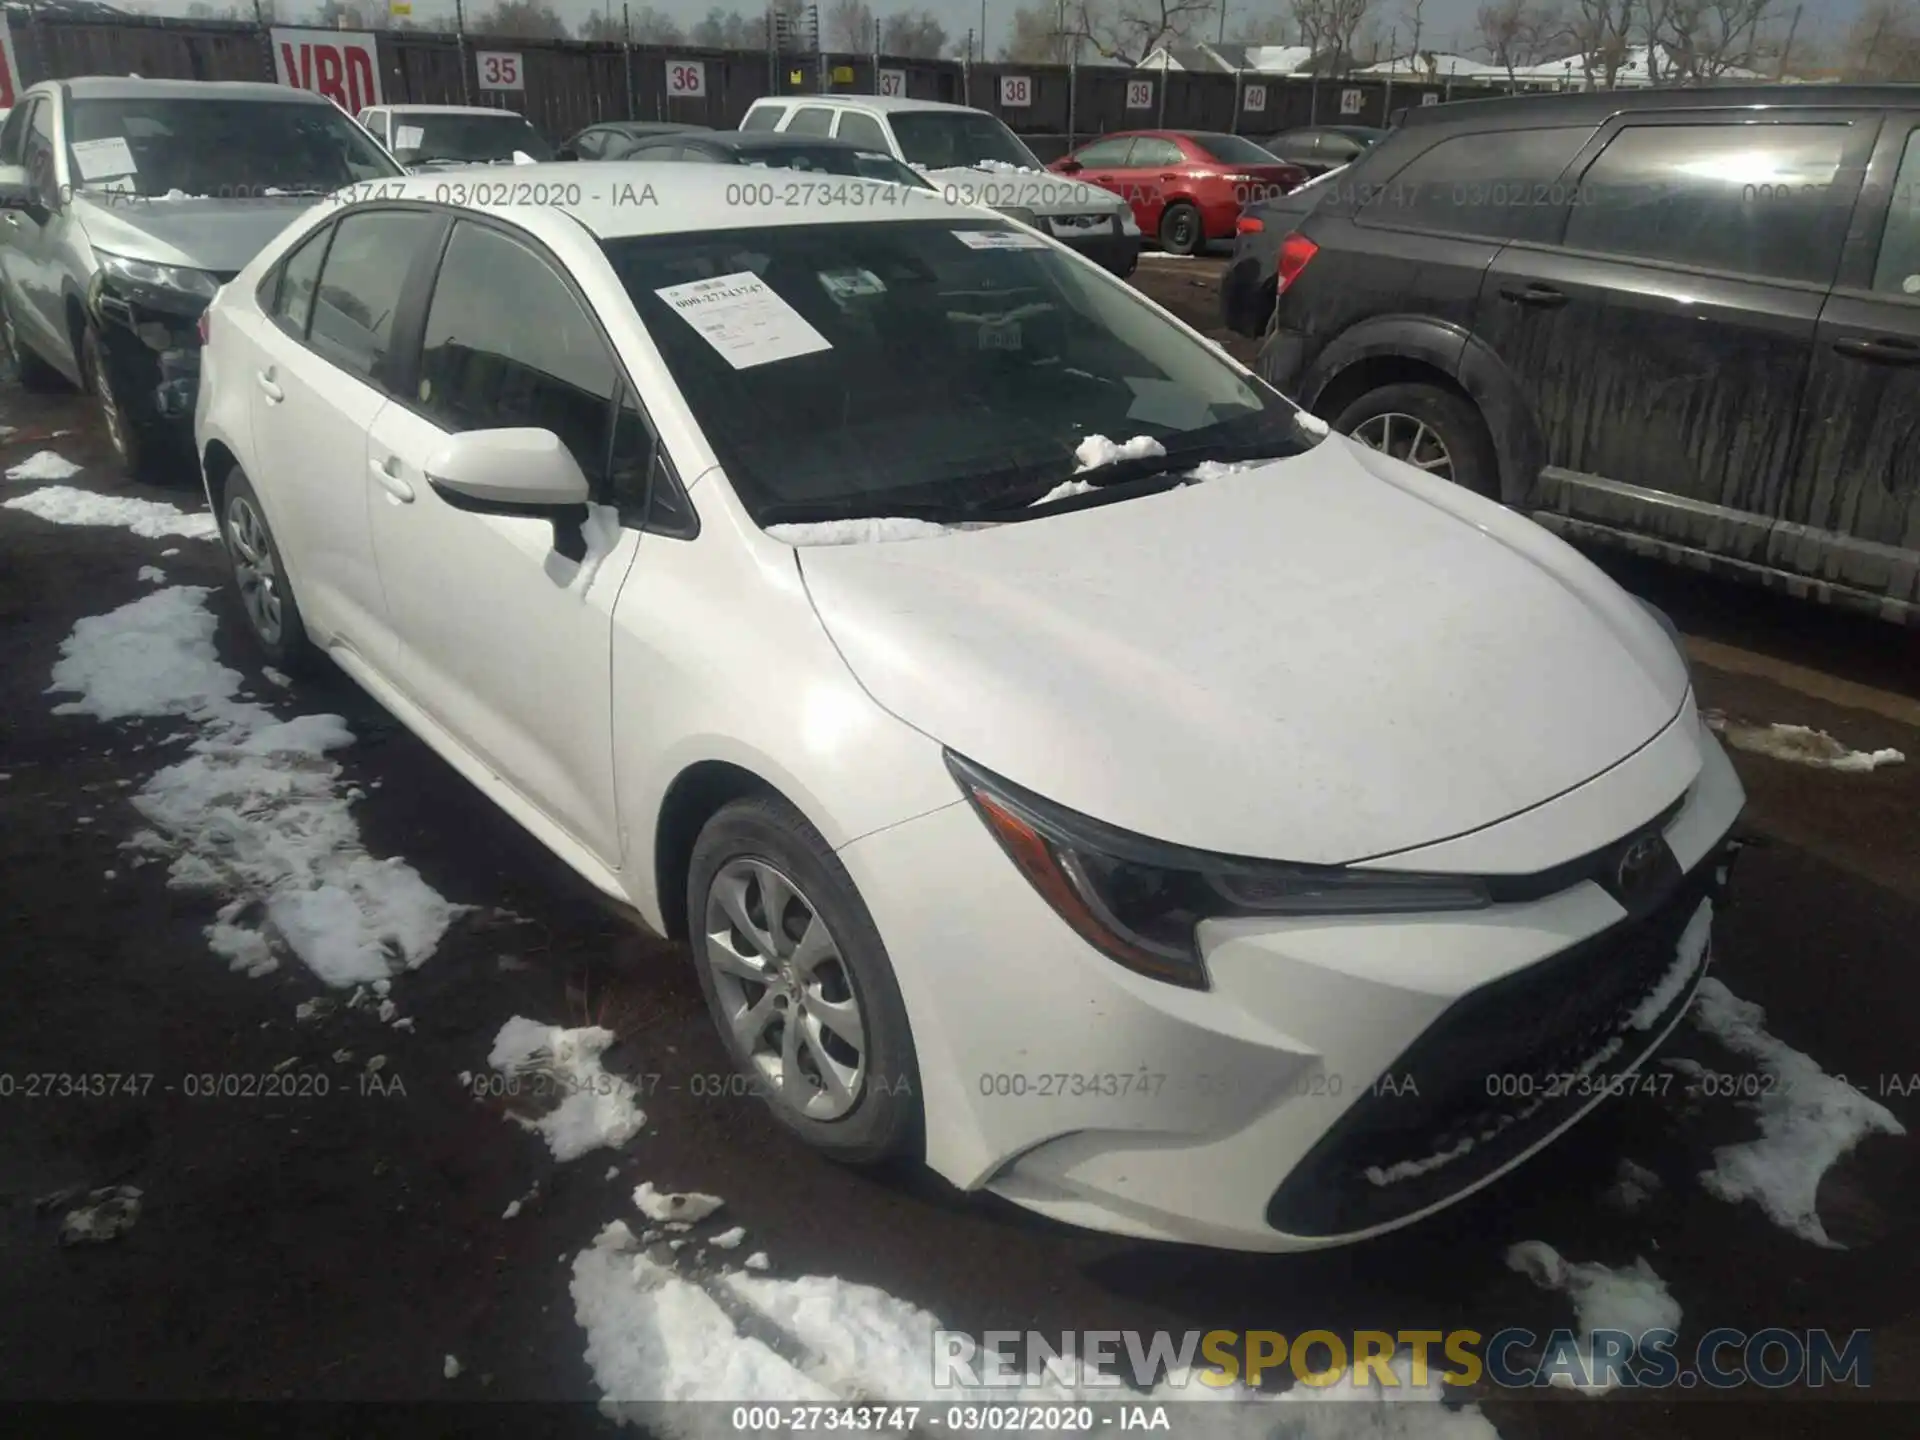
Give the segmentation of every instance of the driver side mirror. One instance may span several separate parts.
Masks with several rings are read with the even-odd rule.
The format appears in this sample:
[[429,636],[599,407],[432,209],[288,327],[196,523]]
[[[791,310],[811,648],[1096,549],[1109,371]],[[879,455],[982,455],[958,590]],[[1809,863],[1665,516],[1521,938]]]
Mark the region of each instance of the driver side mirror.
[[591,486],[571,453],[554,431],[528,427],[469,431],[454,435],[426,461],[425,476],[437,495],[454,508],[473,513],[548,520],[554,527],[554,549],[567,558],[578,560],[586,552],[579,527],[586,519]]
[[0,165],[0,211],[19,211],[44,213],[44,204],[25,167],[16,165]]

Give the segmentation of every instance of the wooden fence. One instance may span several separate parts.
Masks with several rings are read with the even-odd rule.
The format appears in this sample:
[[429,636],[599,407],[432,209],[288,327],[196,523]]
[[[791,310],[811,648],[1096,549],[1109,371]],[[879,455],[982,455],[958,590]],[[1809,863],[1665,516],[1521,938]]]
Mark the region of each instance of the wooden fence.
[[[1399,107],[1499,93],[1487,87],[1337,78],[1314,79],[1141,71],[1112,67],[1022,65],[830,54],[822,56],[635,46],[596,42],[457,35],[408,30],[377,34],[382,96],[389,103],[491,104],[519,110],[556,142],[589,123],[612,118],[673,119],[733,129],[754,100],[773,93],[879,93],[881,75],[907,97],[971,104],[998,115],[1048,161],[1085,139],[1120,129],[1179,128],[1261,135],[1318,122],[1384,126]],[[275,71],[268,33],[252,24],[170,19],[82,20],[33,17],[14,7],[9,12],[20,84],[96,73],[208,80],[274,80]],[[523,90],[481,90],[474,55],[491,50],[519,55]],[[702,94],[669,95],[670,66],[700,61]]]

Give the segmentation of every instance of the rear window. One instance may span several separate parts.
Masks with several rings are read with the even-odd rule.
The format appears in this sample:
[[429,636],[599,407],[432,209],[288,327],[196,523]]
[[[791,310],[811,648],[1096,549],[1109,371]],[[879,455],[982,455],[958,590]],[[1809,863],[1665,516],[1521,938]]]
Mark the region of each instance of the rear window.
[[1276,156],[1250,140],[1235,135],[1203,133],[1189,136],[1190,140],[1215,159],[1228,164],[1272,164]]
[[784,107],[776,105],[757,105],[751,109],[740,125],[741,131],[763,131],[776,129],[784,112]]
[[1839,123],[1630,126],[1622,130],[1584,173],[1564,238],[1569,247],[1780,279],[1829,282],[1837,265],[1842,237],[1831,219],[1829,197],[1849,139],[1849,127]]
[[1432,146],[1384,183],[1360,186],[1361,218],[1365,223],[1503,238],[1543,238],[1550,233],[1571,199],[1559,180],[1592,133],[1591,126],[1570,126],[1454,136]]

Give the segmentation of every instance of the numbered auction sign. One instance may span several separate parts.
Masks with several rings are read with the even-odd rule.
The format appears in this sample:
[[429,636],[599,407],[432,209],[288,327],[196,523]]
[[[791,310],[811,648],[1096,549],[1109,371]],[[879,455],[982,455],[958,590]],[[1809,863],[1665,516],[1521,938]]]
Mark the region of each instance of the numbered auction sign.
[[475,53],[479,86],[483,91],[524,91],[524,72],[522,55],[517,52],[501,52],[481,51]]
[[878,94],[884,97],[904,97],[906,93],[906,71],[897,69],[880,69],[878,73]]
[[1440,97],[1438,93],[1430,92],[1423,94],[1421,101],[1422,106],[1430,106],[1437,105],[1440,101]]
[[1362,111],[1363,93],[1360,89],[1350,88],[1341,90],[1340,99],[1340,114],[1345,115],[1357,115]]
[[669,98],[697,98],[706,96],[705,66],[702,60],[669,59],[666,63],[666,92]]
[[375,34],[368,32],[272,27],[270,33],[277,83],[327,96],[352,116],[382,101]]
[[1154,101],[1154,83],[1149,80],[1134,80],[1127,83],[1125,104],[1128,110],[1143,110],[1152,108]]
[[1012,107],[1017,108],[1030,107],[1032,103],[1032,78],[1024,75],[1001,75],[1000,80],[1000,103],[1003,108]]
[[1243,110],[1250,113],[1263,113],[1266,108],[1267,93],[1265,85],[1255,84],[1246,86],[1243,93]]

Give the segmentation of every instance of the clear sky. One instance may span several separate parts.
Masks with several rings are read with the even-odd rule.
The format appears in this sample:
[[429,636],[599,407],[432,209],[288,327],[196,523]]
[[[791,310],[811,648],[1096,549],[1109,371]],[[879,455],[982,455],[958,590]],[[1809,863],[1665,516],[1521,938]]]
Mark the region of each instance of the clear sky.
[[[1484,0],[1425,0],[1422,19],[1424,48],[1472,51],[1477,40],[1474,18]],[[930,10],[957,40],[982,22],[980,0],[867,0],[881,17],[898,10]],[[1859,8],[1861,0],[1803,0],[1801,35],[1839,35]],[[1284,13],[1282,0],[1227,0],[1226,26],[1229,36],[1250,19]],[[1373,14],[1383,34],[1398,28],[1401,49],[1408,45],[1412,31],[1403,0],[1375,0]],[[1012,0],[989,0],[985,11],[990,55],[998,52],[1015,6]],[[555,8],[572,27],[610,3],[613,15],[619,14],[619,0],[551,0]],[[655,8],[686,24],[706,15],[714,0],[651,0]],[[415,21],[428,26],[440,18],[451,29],[453,0],[413,0]],[[183,14],[190,0],[117,0],[124,8],[164,14]],[[763,10],[764,0],[726,4],[719,7],[753,13]],[[281,9],[317,9],[320,0],[280,0]],[[1801,0],[1775,0],[1783,20]],[[247,10],[252,0],[209,0],[217,8],[231,3]],[[490,0],[464,0],[470,12],[484,8]],[[1218,16],[1201,27],[1209,38],[1217,32]],[[634,0],[633,10],[644,8]]]

